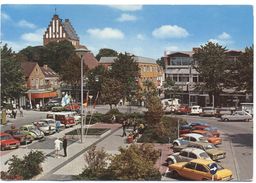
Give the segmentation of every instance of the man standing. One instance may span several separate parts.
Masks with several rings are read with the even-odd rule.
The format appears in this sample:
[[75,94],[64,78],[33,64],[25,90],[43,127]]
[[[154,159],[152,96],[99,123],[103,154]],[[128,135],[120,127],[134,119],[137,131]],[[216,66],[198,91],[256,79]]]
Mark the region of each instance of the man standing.
[[126,129],[127,123],[125,119],[122,124],[123,132],[122,137],[126,136]]
[[68,156],[67,155],[67,140],[66,135],[64,135],[63,139],[63,143],[64,157]]
[[58,137],[54,142],[55,144],[55,157],[58,158],[59,158],[60,144],[62,143],[61,139],[60,141]]
[[23,117],[23,110],[22,105],[19,110],[20,112],[20,117]]

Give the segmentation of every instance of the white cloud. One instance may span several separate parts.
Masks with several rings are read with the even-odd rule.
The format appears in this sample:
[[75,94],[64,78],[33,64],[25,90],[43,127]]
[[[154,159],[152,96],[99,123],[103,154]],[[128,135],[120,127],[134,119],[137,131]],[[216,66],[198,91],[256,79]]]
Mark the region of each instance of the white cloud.
[[167,38],[183,38],[188,36],[189,34],[186,29],[183,28],[176,25],[164,25],[160,27],[155,29],[152,33],[152,34],[154,37],[162,39]]
[[121,15],[121,16],[116,20],[120,22],[131,21],[136,21],[137,19],[137,17],[133,15],[127,14],[126,15],[125,13]]
[[141,34],[137,34],[136,38],[137,36],[137,39],[141,40],[145,40],[145,36]]
[[178,51],[179,49],[179,47],[177,46],[167,46],[166,48],[165,46],[165,51]]
[[123,39],[124,37],[124,36],[123,32],[118,29],[115,29],[107,27],[103,29],[94,28],[96,29],[88,29],[87,31],[90,35],[91,36],[95,38],[102,39]]
[[218,35],[218,37],[217,38],[221,40],[226,40],[231,39],[231,37],[228,33],[224,32],[222,34]]
[[7,20],[11,20],[11,17],[7,14],[3,12],[1,12],[1,19],[2,21]]
[[122,11],[135,11],[142,10],[143,6],[141,5],[110,5],[110,7],[121,10]]
[[34,24],[29,22],[25,20],[20,20],[22,21],[19,21],[17,25],[20,27],[28,28],[35,29],[36,28],[36,24],[35,26]]
[[37,29],[35,32],[25,33],[21,35],[21,39],[30,43],[42,44],[44,31],[45,31],[45,28],[40,28],[42,29]]

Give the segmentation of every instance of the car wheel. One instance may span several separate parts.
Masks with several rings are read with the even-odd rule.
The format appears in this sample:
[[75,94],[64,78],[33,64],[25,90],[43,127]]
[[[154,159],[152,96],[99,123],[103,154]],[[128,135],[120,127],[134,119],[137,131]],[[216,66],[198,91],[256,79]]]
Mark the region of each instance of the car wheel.
[[226,118],[224,118],[224,121],[227,121],[225,122],[230,121]]
[[174,161],[172,159],[168,159],[167,162],[168,165],[174,164]]
[[178,146],[178,143],[174,142],[176,143],[173,143],[173,146]]
[[171,176],[174,178],[178,178],[179,177],[179,173],[175,170],[174,169],[171,173]]
[[202,181],[208,181],[210,179],[204,178],[203,177]]

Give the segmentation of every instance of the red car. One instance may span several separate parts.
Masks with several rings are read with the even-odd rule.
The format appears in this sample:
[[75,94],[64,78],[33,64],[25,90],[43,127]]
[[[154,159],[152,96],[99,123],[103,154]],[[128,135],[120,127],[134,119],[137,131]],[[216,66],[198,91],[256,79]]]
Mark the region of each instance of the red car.
[[190,108],[186,105],[182,105],[175,111],[177,115],[178,114],[186,114],[190,113]]
[[22,145],[32,143],[33,139],[33,137],[29,135],[24,134],[26,133],[21,133],[23,132],[19,129],[9,129],[11,130],[6,130],[5,133],[9,134],[15,139],[20,141],[20,144],[24,144]]
[[76,111],[80,109],[80,104],[76,103],[71,103],[73,104],[68,104],[65,106],[64,107],[65,110],[68,111]]
[[20,144],[20,142],[12,137],[10,134],[4,133],[0,133],[0,147],[1,151],[8,149],[19,148]]
[[191,129],[194,130],[201,130],[208,131],[215,137],[220,137],[220,133],[216,127],[204,126],[202,126],[198,125],[200,126],[195,126]]
[[179,129],[179,133],[180,135],[190,133],[192,129],[192,127],[188,125],[181,125]]

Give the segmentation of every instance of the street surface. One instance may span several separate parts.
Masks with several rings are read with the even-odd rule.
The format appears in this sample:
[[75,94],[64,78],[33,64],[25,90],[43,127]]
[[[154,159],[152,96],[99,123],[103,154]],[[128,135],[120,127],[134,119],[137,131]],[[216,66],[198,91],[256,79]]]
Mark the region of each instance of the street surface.
[[[213,126],[217,127],[221,132],[221,136],[223,139],[223,143],[219,147],[227,152],[227,157],[219,162],[225,167],[232,170],[233,174],[234,180],[243,181],[250,181],[253,177],[253,122],[220,122],[218,118],[212,117],[204,117],[184,115],[175,115],[178,117],[185,119],[189,122],[204,121],[208,123]],[[19,117],[19,114],[16,119],[10,119],[6,126],[1,125],[1,132],[10,128],[12,124],[18,127],[24,124],[28,124],[41,118],[45,118],[47,112],[31,111],[24,111],[24,117]],[[118,151],[118,147],[124,145],[123,137],[120,137],[122,131],[118,131],[110,136],[105,140],[101,141],[96,147],[103,147],[110,153],[115,153]],[[54,148],[53,143],[54,139],[61,134],[55,134],[50,136],[46,136],[46,140],[42,142],[38,142],[36,141],[27,147],[28,150],[33,149],[41,149],[48,153],[52,152]],[[118,109],[122,112],[137,112],[145,110],[145,108],[132,106],[119,106]],[[26,147],[20,147],[20,149],[14,150],[0,151],[1,160],[5,155],[12,154],[19,154]],[[109,106],[96,106],[96,111],[99,112],[104,113],[109,110]],[[62,167],[66,170],[71,170],[75,163],[69,162]],[[80,157],[73,160],[73,162],[81,162],[83,158],[81,154]],[[70,147],[76,145],[75,141],[70,141],[69,144]],[[174,180],[167,177],[163,177],[163,180]],[[114,138],[117,139],[116,145],[113,140]],[[164,163],[166,157],[161,157],[163,158],[162,162]],[[56,171],[57,173],[61,172],[61,168],[60,170]],[[71,128],[69,128],[64,131],[71,130]],[[53,176],[51,180],[54,180]],[[3,162],[0,163],[3,165]],[[78,170],[75,172],[78,173]],[[79,170],[81,170],[81,166]]]

